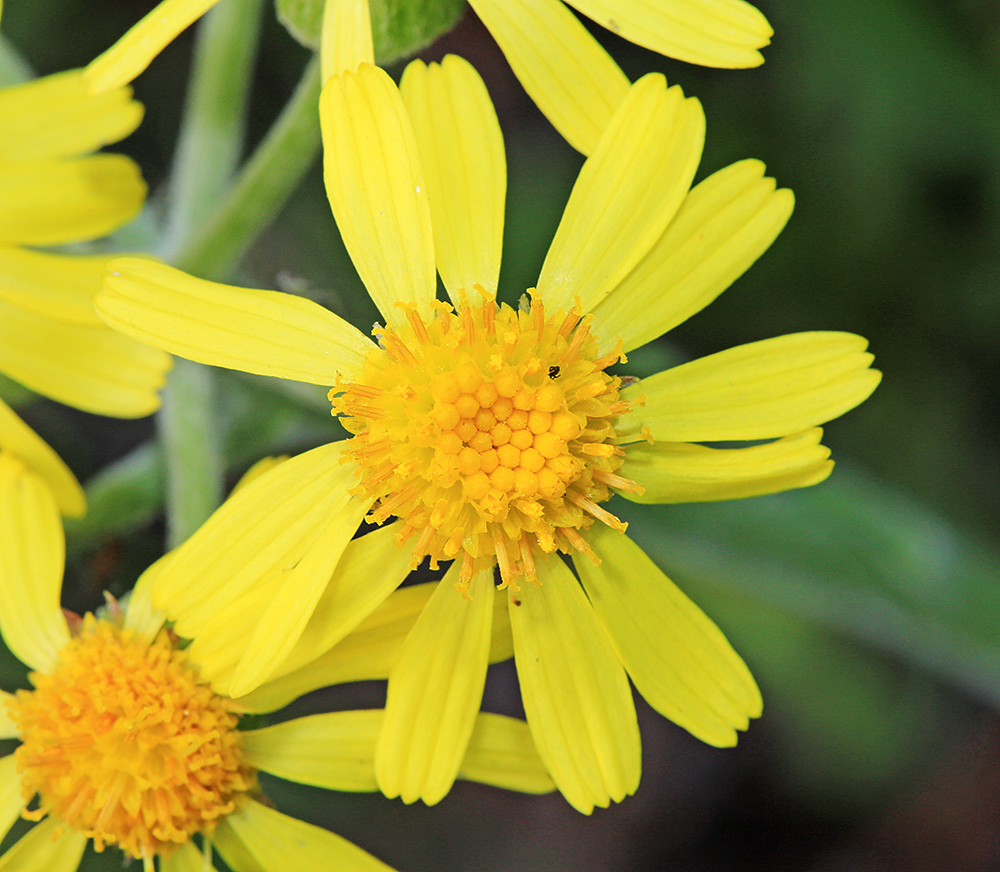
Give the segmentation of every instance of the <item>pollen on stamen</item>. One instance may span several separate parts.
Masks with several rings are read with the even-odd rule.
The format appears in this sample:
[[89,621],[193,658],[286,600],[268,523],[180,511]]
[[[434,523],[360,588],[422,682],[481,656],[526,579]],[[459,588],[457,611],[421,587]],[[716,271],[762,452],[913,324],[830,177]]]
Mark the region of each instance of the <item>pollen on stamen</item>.
[[603,371],[623,357],[619,340],[611,353],[599,354],[590,315],[582,317],[580,303],[549,316],[538,293],[532,289],[521,300],[518,310],[496,303],[480,285],[471,286],[481,299],[472,304],[461,290],[456,308],[436,302],[432,318],[424,319],[411,304],[403,306],[407,318],[376,331],[381,347],[368,353],[363,372],[330,392],[334,412],[353,435],[347,454],[357,463],[360,490],[374,502],[367,520],[382,524],[394,515],[402,520],[400,539],[413,539],[412,559],[461,559],[459,590],[468,593],[475,573],[498,566],[502,584],[515,589],[521,575],[537,582],[536,560],[555,551],[579,552],[597,560],[583,534],[595,522],[623,530],[625,524],[599,506],[614,490],[636,492],[642,488],[617,473],[625,456],[614,427],[618,416],[632,408],[620,395],[622,380]]

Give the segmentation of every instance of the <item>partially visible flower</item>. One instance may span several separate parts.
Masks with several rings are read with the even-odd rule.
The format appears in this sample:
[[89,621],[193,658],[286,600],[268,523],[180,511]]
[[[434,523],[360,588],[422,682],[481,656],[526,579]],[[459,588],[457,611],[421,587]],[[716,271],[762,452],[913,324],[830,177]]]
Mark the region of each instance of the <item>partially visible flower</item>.
[[[262,797],[255,772],[267,771],[290,780],[344,791],[375,791],[374,748],[384,715],[381,710],[349,711],[315,715],[256,730],[238,729],[244,706],[216,692],[200,677],[197,658],[183,646],[150,601],[150,585],[171,555],[150,568],[138,582],[124,611],[112,599],[99,615],[74,616],[59,609],[64,544],[58,513],[47,486],[18,459],[0,452],[0,632],[11,651],[34,670],[29,677],[34,689],[0,694],[0,737],[22,742],[13,754],[0,759],[0,838],[20,815],[39,823],[0,857],[0,872],[30,869],[63,872],[75,870],[89,839],[98,852],[115,845],[151,872],[158,857],[161,872],[209,870],[214,847],[235,872],[283,872],[293,869],[375,872],[389,868],[336,834],[279,813]],[[464,766],[466,778],[538,793],[553,789],[522,722],[490,714],[480,718]],[[390,634],[385,642],[374,642],[341,674],[345,680],[384,672],[400,647]],[[296,694],[280,679],[261,689],[254,711],[268,710],[267,696],[282,706]]]
[[[762,708],[752,675],[715,625],[623,534],[626,525],[604,505],[613,494],[650,503],[732,499],[816,484],[833,469],[818,426],[861,403],[880,381],[862,337],[840,332],[805,332],[741,345],[629,384],[609,367],[708,305],[767,249],[792,213],[792,192],[778,189],[757,160],[739,161],[690,188],[702,151],[705,119],[700,104],[653,73],[634,84],[579,174],[537,282],[514,307],[497,301],[506,181],[503,137],[484,85],[469,64],[450,56],[440,65],[410,64],[398,89],[384,72],[366,63],[327,82],[321,102],[327,192],[344,242],[385,323],[373,329],[377,344],[330,311],[300,297],[204,282],[163,265],[132,259],[116,260],[94,305],[107,321],[128,334],[205,363],[324,385],[351,438],[295,456],[237,493],[181,548],[155,588],[156,597],[192,607],[184,635],[227,634],[227,608],[260,615],[254,631],[233,640],[224,657],[206,652],[201,662],[230,694],[240,696],[266,680],[295,650],[326,650],[302,634],[323,591],[357,575],[340,557],[362,518],[385,526],[358,539],[380,537],[366,599],[349,582],[324,644],[335,642],[372,610],[409,565],[454,561],[410,632],[389,682],[386,720],[376,756],[380,787],[389,795],[435,802],[447,792],[481,701],[492,632],[496,568],[506,595],[522,697],[538,750],[565,797],[585,813],[634,791],[639,779],[640,743],[628,678],[652,706],[708,743],[729,746]],[[703,445],[722,441],[758,443],[729,449]],[[435,299],[438,273],[451,303]]]
[[[557,129],[576,148],[589,155],[630,85],[624,73],[561,0],[468,0],[497,41],[525,89]],[[663,55],[710,67],[754,67],[764,62],[759,49],[769,44],[773,31],[762,13],[744,0],[566,0],[571,6],[616,34]],[[123,85],[135,78],[170,41],[218,1],[214,0],[164,0],[87,68],[93,88],[102,90]],[[368,13],[368,0],[326,0],[326,22]],[[324,51],[328,51],[328,40],[339,37],[328,23],[323,32]]]
[[28,246],[52,246],[95,239],[106,235],[133,218],[141,208],[147,191],[135,163],[123,155],[91,153],[128,135],[141,121],[142,109],[126,87],[91,96],[82,72],[75,69],[0,90],[0,277],[0,371],[36,392],[88,412],[119,417],[141,417],[155,411],[170,359],[166,354],[108,330],[94,313],[90,298],[97,290],[110,257],[57,254],[33,250]]

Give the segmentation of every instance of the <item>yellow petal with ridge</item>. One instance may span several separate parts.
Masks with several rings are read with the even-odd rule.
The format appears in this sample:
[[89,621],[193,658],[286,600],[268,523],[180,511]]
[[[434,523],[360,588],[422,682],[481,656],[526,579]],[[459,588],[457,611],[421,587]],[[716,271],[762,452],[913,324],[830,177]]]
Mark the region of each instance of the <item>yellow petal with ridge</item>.
[[706,120],[699,101],[685,97],[678,86],[667,89],[663,75],[649,74],[633,85],[580,172],[536,284],[546,307],[552,312],[572,307],[579,297],[584,313],[591,310],[624,279],[660,238],[688,192],[702,153]]
[[[0,838],[4,838],[27,804],[21,793],[21,782],[17,769],[17,762],[14,755],[10,754],[0,759]],[[16,738],[17,734],[4,710],[5,723],[3,728],[7,731],[3,738]],[[7,699],[11,698],[9,694],[3,694],[4,705]]]
[[55,817],[48,817],[36,825],[7,851],[0,859],[0,872],[76,872],[88,841],[87,836],[82,832],[64,829],[64,825]]
[[632,400],[645,394],[645,402],[619,418],[618,435],[641,440],[644,427],[655,441],[686,442],[769,439],[799,432],[837,417],[867,399],[880,380],[881,373],[869,368],[873,358],[863,337],[848,333],[815,331],[787,335],[735,347],[673,368],[645,379],[621,392],[623,399]]
[[595,328],[603,349],[610,350],[621,337],[626,352],[659,337],[708,305],[763,254],[781,231],[793,211],[794,198],[790,189],[775,190],[774,179],[763,177],[764,165],[757,160],[745,160],[720,170],[692,189],[662,236],[632,271],[594,308]]
[[710,67],[737,68],[755,67],[763,63],[763,58],[757,49],[768,45],[773,32],[765,17],[753,6],[741,0],[612,0],[567,0],[578,10],[623,38],[669,57]]
[[112,261],[104,280],[104,290],[95,296],[94,305],[102,319],[115,329],[138,340],[201,363],[333,387],[338,373],[360,373],[365,354],[375,346],[348,322],[310,300],[280,292],[244,289],[198,279],[148,258],[123,258]]
[[491,296],[495,296],[500,271],[506,186],[506,166],[503,138],[492,102],[481,78],[468,61],[450,54],[438,65],[414,61],[407,67],[399,86],[416,134],[430,206],[437,266],[452,301],[459,302],[457,292],[462,288],[471,300],[479,299],[472,285],[479,283]]
[[739,499],[809,486],[825,480],[832,471],[834,463],[829,458],[830,450],[821,444],[822,429],[815,428],[772,442],[743,448],[721,449],[688,443],[638,442],[628,446],[624,463],[617,473],[643,486],[646,490],[641,494],[622,492],[622,496],[639,503],[674,503]]
[[611,800],[619,801],[636,790],[640,775],[640,739],[632,696],[626,674],[606,632],[599,623],[578,581],[557,555],[551,555],[536,565],[541,586],[524,585],[520,592],[508,595],[515,659],[527,721],[540,756],[565,799],[581,813],[590,814],[595,806],[607,807]]
[[736,730],[746,730],[750,719],[761,715],[761,695],[747,667],[715,624],[627,537],[602,525],[594,525],[585,536],[603,562],[598,567],[585,559],[573,560],[599,622],[603,625],[636,688],[653,708],[712,746],[736,745]]
[[396,303],[413,303],[424,318],[430,319],[436,290],[434,253],[428,197],[413,128],[398,90],[385,71],[365,63],[356,71],[332,77],[324,87],[319,105],[324,148],[324,178],[330,204],[347,250],[373,301],[388,323],[404,318]]
[[0,452],[0,632],[9,649],[23,662],[36,671],[49,672],[56,665],[61,650],[71,638],[60,605],[65,553],[63,531],[57,505],[47,485],[21,462],[6,452]]
[[[189,840],[183,843],[171,854],[165,858],[160,857],[160,872],[216,872],[216,868],[212,863],[207,861],[205,854],[196,846],[194,842]],[[240,867],[241,871],[247,867]]]
[[448,793],[460,769],[482,698],[489,655],[494,593],[493,568],[473,577],[468,600],[454,588],[462,567],[456,561],[440,583],[414,625],[389,676],[385,718],[376,748],[375,773],[381,791],[391,798],[400,797],[406,804],[421,799],[428,805],[436,804]]
[[108,265],[115,258],[104,255],[93,256],[53,254],[0,244],[0,300],[49,318],[91,326],[101,326],[102,322],[94,312],[92,298],[102,287],[102,279]]
[[374,64],[373,40],[368,0],[325,0],[321,36],[321,73],[324,84],[332,75],[338,75],[346,71],[355,72],[361,63]]
[[586,155],[591,153],[628,90],[629,81],[615,62],[573,14],[560,0],[470,0],[470,4],[496,40],[514,72],[534,102],[571,146]]

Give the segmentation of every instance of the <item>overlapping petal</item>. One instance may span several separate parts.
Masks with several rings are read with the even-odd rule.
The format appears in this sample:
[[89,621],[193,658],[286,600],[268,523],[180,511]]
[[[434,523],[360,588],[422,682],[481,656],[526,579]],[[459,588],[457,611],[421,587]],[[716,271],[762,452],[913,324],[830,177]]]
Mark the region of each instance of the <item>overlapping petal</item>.
[[0,242],[45,246],[98,238],[116,229],[134,217],[142,207],[147,191],[135,162],[122,155],[100,154],[87,157],[63,159],[0,160]]
[[408,804],[420,799],[429,805],[439,802],[450,789],[462,763],[482,697],[489,655],[494,589],[492,568],[473,577],[469,600],[459,595],[454,588],[461,566],[456,562],[437,586],[406,639],[398,660],[390,673],[384,723],[376,746],[375,773],[381,791],[391,798],[399,796]]
[[0,630],[9,650],[34,670],[49,671],[55,666],[62,648],[69,640],[69,632],[60,607],[60,598],[65,552],[62,528],[57,505],[47,485],[8,452],[0,452]]
[[363,63],[355,73],[345,72],[328,80],[321,97],[320,111],[324,148],[324,177],[329,201],[347,250],[370,295],[387,321],[401,318],[396,303],[413,303],[421,315],[429,318],[437,285],[429,206],[414,132],[398,89],[382,69]]
[[4,125],[4,134],[0,142],[0,159],[12,161],[67,157],[89,153],[107,144],[121,140],[137,127],[143,116],[143,106],[131,98],[131,88],[116,88],[99,95],[88,94],[88,85],[82,70],[73,70],[43,77],[18,85],[0,89],[0,118],[18,120]]
[[92,300],[94,293],[101,289],[101,281],[109,262],[114,258],[104,255],[58,255],[0,244],[0,300],[49,318],[89,326],[101,326],[102,323],[94,311]]
[[64,829],[58,819],[50,817],[35,826],[6,852],[0,859],[0,872],[76,872],[88,840],[82,832]]
[[561,559],[554,555],[537,565],[540,586],[526,586],[508,599],[518,677],[528,722],[540,756],[560,791],[576,809],[588,815],[595,806],[606,807],[610,800],[619,801],[636,790],[640,775],[640,740],[631,692],[625,672],[606,632],[598,622],[581,586]]
[[663,76],[651,73],[634,84],[600,139],[597,148],[581,169],[536,285],[549,310],[569,309],[579,297],[583,312],[589,312],[626,276],[657,242],[687,194],[701,156],[706,121],[699,101],[685,97],[678,86],[667,89]]
[[[0,759],[0,839],[6,836],[11,827],[18,818],[26,803],[21,793],[21,782],[18,776],[16,758],[11,754]],[[5,729],[9,734],[3,738],[12,738],[16,736],[16,731],[10,732],[9,718]],[[4,698],[10,697],[4,693]]]
[[81,516],[86,508],[85,495],[77,479],[61,459],[7,404],[0,400],[0,452],[7,452],[20,460],[28,469],[41,478],[50,489],[61,512],[69,516]]
[[368,0],[325,0],[321,36],[321,75],[324,83],[332,76],[346,71],[355,72],[361,63],[374,64],[374,55],[369,5]]
[[736,745],[736,730],[746,729],[750,718],[761,715],[761,695],[749,671],[715,624],[627,537],[603,525],[593,525],[586,537],[603,561],[598,567],[584,559],[574,561],[598,621],[605,627],[620,658],[639,692],[656,710],[707,743],[717,746]]
[[503,140],[497,117],[484,83],[469,63],[454,55],[447,55],[440,65],[416,61],[407,66],[399,86],[416,134],[431,213],[437,266],[449,295],[456,301],[459,288],[473,296],[473,285],[478,283],[495,296],[500,269],[506,184],[506,165]]
[[737,68],[754,67],[764,62],[758,49],[769,44],[773,31],[764,16],[754,7],[742,0],[567,0],[578,10],[622,37],[659,53],[688,62],[713,67]]
[[628,90],[628,79],[614,61],[573,14],[560,0],[470,0],[470,4],[496,40],[518,78],[532,99],[560,133],[572,146],[584,154],[590,154]]
[[774,179],[763,177],[764,165],[757,160],[745,160],[720,170],[692,189],[662,236],[618,286],[594,307],[595,329],[609,350],[620,337],[626,352],[659,337],[708,305],[763,254],[781,231],[793,211],[794,198],[790,189],[775,190]]
[[95,308],[106,323],[130,337],[202,363],[322,385],[334,385],[337,374],[358,372],[372,343],[352,325],[310,300],[279,292],[244,289],[200,280],[158,262],[142,258],[123,258],[112,261],[103,289],[94,299]]
[[674,503],[739,499],[809,486],[825,480],[834,468],[829,449],[821,444],[822,429],[814,428],[773,442],[743,448],[721,449],[686,443],[637,443],[630,445],[619,473],[644,487],[643,494],[621,492],[627,499],[642,503]]
[[655,441],[686,442],[769,439],[799,432],[839,416],[867,398],[879,382],[882,374],[869,368],[873,358],[864,338],[848,333],[819,331],[791,334],[739,346],[661,372],[622,392],[623,399],[635,400],[644,394],[645,402],[619,418],[618,434],[633,434],[637,439],[647,432]]

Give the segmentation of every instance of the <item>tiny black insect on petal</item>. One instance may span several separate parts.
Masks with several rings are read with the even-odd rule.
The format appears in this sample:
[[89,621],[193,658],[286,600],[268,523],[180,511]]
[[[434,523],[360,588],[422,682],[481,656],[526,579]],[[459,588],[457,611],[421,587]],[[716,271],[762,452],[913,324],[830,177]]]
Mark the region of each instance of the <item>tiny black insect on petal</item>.
[[548,374],[549,378],[552,379],[558,378],[560,372],[560,368],[557,364],[549,367]]

